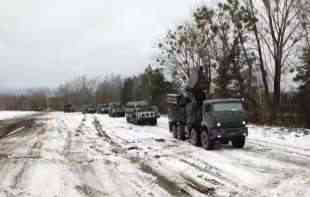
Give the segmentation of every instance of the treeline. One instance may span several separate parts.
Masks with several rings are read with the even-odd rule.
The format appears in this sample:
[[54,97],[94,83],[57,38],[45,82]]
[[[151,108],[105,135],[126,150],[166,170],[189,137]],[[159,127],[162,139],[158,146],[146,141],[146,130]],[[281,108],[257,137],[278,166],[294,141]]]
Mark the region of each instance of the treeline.
[[76,110],[80,110],[85,105],[92,105],[103,104],[113,102],[118,102],[125,104],[129,101],[142,100],[146,100],[150,103],[159,107],[160,112],[166,113],[167,108],[165,98],[167,93],[175,90],[175,86],[171,82],[167,81],[162,69],[148,66],[143,73],[135,76],[123,78],[119,75],[109,75],[103,78],[89,78],[85,76],[77,77],[62,84],[54,90],[44,89],[34,89],[28,91],[24,94],[12,96],[13,95],[0,95],[0,109],[9,110],[63,110],[65,104],[72,104]]
[[50,90],[46,88],[37,88],[35,89],[29,89],[25,91],[26,93],[14,95],[10,94],[0,94],[0,110],[44,110],[46,109],[48,105],[47,103],[48,99],[48,95],[50,94]]
[[[309,62],[309,49],[310,2],[306,0],[283,0],[279,1],[269,0],[225,0],[214,7],[202,6],[198,7],[187,22],[177,25],[175,29],[168,31],[167,35],[162,39],[158,45],[160,52],[157,59],[158,64],[170,70],[176,79],[184,83],[190,76],[193,68],[202,66],[206,69],[205,76],[208,80],[208,97],[242,97],[246,99],[252,121],[264,123],[298,125],[310,125],[309,116]],[[298,83],[294,84],[292,78],[297,74]],[[299,89],[290,88],[291,85],[297,85]]]

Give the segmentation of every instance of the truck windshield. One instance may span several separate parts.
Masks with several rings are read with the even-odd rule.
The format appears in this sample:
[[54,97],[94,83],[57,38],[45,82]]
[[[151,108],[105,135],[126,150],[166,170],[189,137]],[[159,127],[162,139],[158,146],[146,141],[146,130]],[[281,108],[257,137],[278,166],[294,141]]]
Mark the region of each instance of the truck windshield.
[[241,103],[237,102],[233,102],[229,103],[217,103],[213,104],[213,111],[243,111],[243,108]]

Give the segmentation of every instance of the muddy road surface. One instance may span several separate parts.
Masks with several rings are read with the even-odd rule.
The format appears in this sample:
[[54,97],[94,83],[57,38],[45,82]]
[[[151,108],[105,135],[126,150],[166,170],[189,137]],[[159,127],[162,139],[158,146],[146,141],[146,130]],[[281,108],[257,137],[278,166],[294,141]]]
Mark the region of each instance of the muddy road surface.
[[244,149],[234,149],[230,146],[221,147],[213,151],[207,151],[184,142],[173,139],[167,128],[167,121],[163,118],[157,127],[146,126],[142,127],[129,124],[122,118],[111,118],[105,115],[84,115],[80,113],[51,113],[33,117],[10,128],[10,133],[0,138],[0,197],[100,197],[104,196],[111,197],[147,196],[154,197],[179,196],[183,197],[200,196],[225,197],[235,196],[274,197],[290,197],[294,196],[303,197],[310,197],[310,151],[308,146],[290,146],[250,137]]

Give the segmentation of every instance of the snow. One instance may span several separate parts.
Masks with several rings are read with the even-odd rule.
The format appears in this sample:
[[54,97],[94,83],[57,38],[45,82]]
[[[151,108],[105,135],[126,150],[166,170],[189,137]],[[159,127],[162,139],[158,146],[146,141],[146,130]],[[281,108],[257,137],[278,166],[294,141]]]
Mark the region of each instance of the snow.
[[11,196],[43,197],[66,196],[73,196],[77,197],[88,196],[96,197],[101,196],[117,197],[126,196],[141,196],[166,197],[173,196],[198,197],[203,196],[226,197],[234,196],[273,197],[310,197],[310,150],[309,135],[302,129],[292,129],[249,125],[249,135],[245,149],[235,149],[228,145],[212,151],[208,151],[185,142],[174,139],[168,129],[168,122],[167,117],[163,116],[158,120],[158,126],[139,126],[127,123],[124,118],[111,118],[107,115],[72,113],[49,113],[38,118],[35,125],[31,128],[24,128],[9,137],[0,139],[0,197]]
[[[296,166],[296,163],[303,165],[305,164],[302,160],[309,162],[309,150],[303,150],[309,147],[308,135],[306,130],[300,129],[269,128],[251,125],[249,127],[249,141],[244,150],[222,149],[215,151],[206,151],[188,144],[187,142],[175,142],[168,130],[168,119],[164,116],[159,119],[157,127],[137,126],[128,124],[122,119],[114,119],[104,116],[98,116],[107,132],[114,140],[120,143],[125,142],[124,146],[129,146],[125,143],[133,144],[138,147],[130,154],[136,155],[160,174],[170,179],[179,175],[177,182],[185,181],[184,176],[196,181],[198,176],[213,180],[219,184],[226,185],[226,190],[221,187],[216,189],[219,195],[227,194],[228,195],[235,191],[241,191],[250,196],[260,196],[262,191],[264,195],[277,196],[284,196],[282,190],[287,183],[285,182],[277,187],[265,189],[272,182],[280,182],[281,179],[286,179],[289,175],[293,177],[303,171],[305,166]],[[164,139],[166,143],[158,144],[154,139]],[[161,154],[161,157],[155,162],[153,158]],[[300,191],[306,191],[302,185]],[[261,150],[260,146],[264,146],[265,150]],[[295,181],[301,181],[299,177]],[[289,158],[292,154],[292,159]],[[306,172],[308,173],[308,166]]]
[[249,137],[251,138],[263,140],[274,143],[277,143],[285,145],[290,145],[300,147],[309,147],[310,149],[310,131],[309,129],[297,128],[291,128],[275,127],[263,126],[249,125]]
[[31,115],[38,113],[39,112],[27,111],[0,111],[0,120],[4,120],[16,118],[19,118]]

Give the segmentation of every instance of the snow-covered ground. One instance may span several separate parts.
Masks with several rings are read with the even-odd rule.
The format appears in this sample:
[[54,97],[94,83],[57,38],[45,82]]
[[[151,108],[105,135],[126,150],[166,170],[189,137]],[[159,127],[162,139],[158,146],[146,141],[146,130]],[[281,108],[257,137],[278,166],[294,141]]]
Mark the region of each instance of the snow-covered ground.
[[4,120],[23,117],[30,115],[32,115],[37,113],[39,112],[27,111],[0,111],[0,120]]
[[190,196],[203,196],[226,197],[237,196],[252,197],[310,197],[310,142],[307,130],[295,129],[268,128],[251,125],[249,129],[249,138],[244,149],[235,149],[230,146],[224,146],[212,151],[207,151],[199,147],[193,146],[187,142],[175,140],[168,131],[167,118],[162,116],[157,127],[147,126],[138,126],[129,124],[122,118],[111,118],[105,115],[97,115],[74,113],[51,113],[37,118],[33,126],[20,131],[0,140],[0,197],[12,196],[43,197],[67,196],[82,197],[120,196],[124,197],[135,196],[149,197]]

